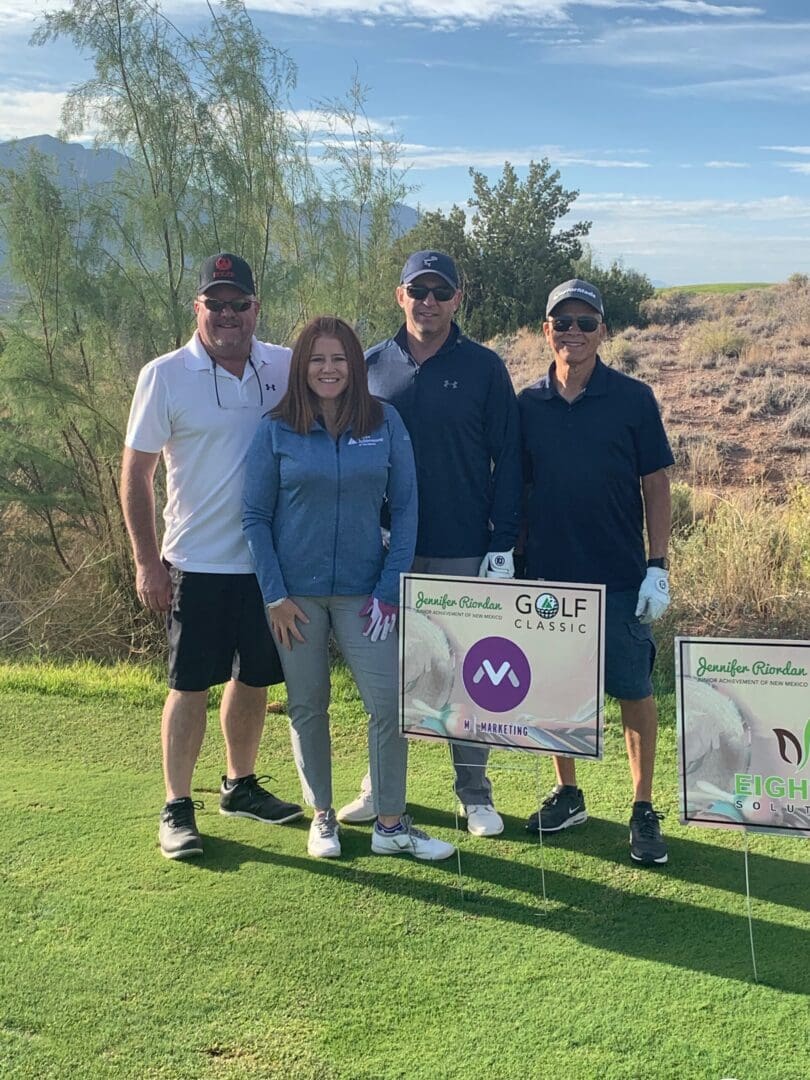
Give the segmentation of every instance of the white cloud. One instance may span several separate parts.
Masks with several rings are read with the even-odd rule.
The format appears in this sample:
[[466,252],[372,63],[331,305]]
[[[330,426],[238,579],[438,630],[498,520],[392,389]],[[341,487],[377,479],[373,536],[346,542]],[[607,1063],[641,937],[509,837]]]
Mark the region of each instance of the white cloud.
[[810,163],[784,162],[778,162],[778,166],[796,174],[810,175]]
[[603,151],[599,156],[587,151],[569,151],[556,146],[542,146],[499,149],[474,149],[467,147],[449,147],[445,148],[405,143],[402,147],[402,162],[415,170],[423,170],[452,167],[470,167],[485,168],[502,167],[507,160],[516,167],[524,167],[546,156],[554,167],[575,166],[598,168],[645,169],[650,167],[649,161],[623,160],[605,156]]
[[[352,127],[350,123],[328,112],[315,109],[300,109],[288,114],[293,123],[297,122],[303,128],[313,135],[320,134],[330,134],[339,137],[344,137],[352,135]],[[380,120],[366,116],[359,116],[354,131],[368,130],[374,133],[390,134],[392,127],[392,121]]]
[[660,221],[668,218],[681,222],[690,220],[694,223],[719,217],[733,218],[740,222],[782,220],[786,222],[810,219],[810,199],[796,196],[776,196],[745,200],[727,200],[706,198],[684,199],[673,199],[660,196],[642,196],[618,193],[581,194],[572,208],[573,215],[594,218],[632,218],[639,221]]
[[0,140],[27,137],[36,134],[50,134],[55,135],[60,125],[60,113],[66,94],[62,92],[40,90],[32,91],[0,89]]
[[766,146],[760,147],[760,149],[786,153],[791,153],[799,155],[810,155],[810,146],[798,146],[779,145],[775,146]]
[[[569,50],[564,57],[549,53],[548,61],[631,68],[655,69],[659,85],[647,87],[650,93],[673,97],[702,96],[735,101],[745,99],[775,100],[810,93],[808,58],[810,51],[810,21],[777,22],[760,20],[715,20],[697,23],[671,22],[663,24],[617,25],[605,28],[598,38]],[[682,77],[677,84],[662,85],[660,77],[677,73]],[[696,78],[684,82],[683,72],[693,72]]]
[[[575,20],[577,10],[583,8],[607,11],[670,12],[695,18],[728,19],[756,16],[764,13],[760,6],[705,0],[411,0],[405,5],[399,0],[249,0],[248,9],[304,18],[332,17],[339,19],[359,19],[369,26],[380,20],[394,20],[412,25],[424,24],[432,29],[451,30],[462,24],[482,25],[502,21],[519,21],[542,24],[546,26],[572,24]],[[0,0],[0,26],[29,23],[48,9],[58,9],[62,4],[57,0],[41,0],[36,10],[22,6],[14,0]],[[201,7],[199,0],[172,0],[170,7],[182,10]]]
[[704,163],[704,167],[714,169],[742,169],[750,167],[749,163],[733,161],[713,160]]

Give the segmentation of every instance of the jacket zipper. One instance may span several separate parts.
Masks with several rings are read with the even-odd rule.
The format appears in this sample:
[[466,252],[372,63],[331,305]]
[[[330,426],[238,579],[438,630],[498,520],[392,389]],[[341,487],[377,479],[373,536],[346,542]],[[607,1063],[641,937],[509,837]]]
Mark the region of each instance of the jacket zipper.
[[340,435],[335,441],[336,465],[336,486],[335,509],[335,525],[333,551],[332,574],[332,586],[330,595],[335,595],[336,571],[336,565],[338,545],[338,539],[340,523],[340,486],[341,478],[340,455]]

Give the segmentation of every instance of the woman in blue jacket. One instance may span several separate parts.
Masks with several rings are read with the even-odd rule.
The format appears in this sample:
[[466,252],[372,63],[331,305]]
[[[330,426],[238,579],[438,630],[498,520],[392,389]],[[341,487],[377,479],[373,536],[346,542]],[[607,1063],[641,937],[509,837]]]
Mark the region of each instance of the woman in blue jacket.
[[[247,455],[243,524],[285,675],[294,754],[306,800],[315,810],[308,840],[308,853],[317,857],[340,856],[339,826],[333,808],[329,722],[330,678],[328,644],[330,629],[352,673],[369,714],[368,737],[376,815],[371,850],[378,854],[409,853],[420,859],[438,860],[454,854],[454,847],[413,827],[405,811],[407,744],[398,732],[396,620],[400,573],[410,569],[414,553],[417,522],[416,476],[409,436],[396,410],[369,395],[363,351],[357,336],[345,321],[325,316],[313,319],[302,331],[293,350],[287,392],[277,407],[260,424]],[[379,514],[387,501],[391,523],[390,547],[383,548]]]

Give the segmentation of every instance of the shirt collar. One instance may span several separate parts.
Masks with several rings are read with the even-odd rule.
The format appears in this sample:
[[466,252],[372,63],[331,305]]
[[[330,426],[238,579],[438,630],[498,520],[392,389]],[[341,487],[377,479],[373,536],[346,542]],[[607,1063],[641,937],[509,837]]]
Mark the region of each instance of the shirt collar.
[[[212,370],[212,358],[205,349],[199,337],[199,333],[196,330],[190,341],[186,343],[185,349],[184,364],[187,369],[196,371],[205,370]],[[264,350],[257,348],[258,340],[253,336],[251,346],[250,359],[257,370],[269,362],[263,354]]]
[[[457,346],[462,339],[460,329],[456,322],[451,322],[450,332],[442,345],[430,359],[447,353]],[[410,357],[407,338],[407,325],[403,324],[395,336],[394,340],[404,353]]]
[[[599,356],[597,355],[594,369],[585,387],[576,400],[584,396],[593,397],[606,395],[608,391],[608,369]],[[560,396],[554,387],[553,374],[555,370],[556,362],[552,362],[547,372],[531,389],[537,392],[543,399],[549,399]]]

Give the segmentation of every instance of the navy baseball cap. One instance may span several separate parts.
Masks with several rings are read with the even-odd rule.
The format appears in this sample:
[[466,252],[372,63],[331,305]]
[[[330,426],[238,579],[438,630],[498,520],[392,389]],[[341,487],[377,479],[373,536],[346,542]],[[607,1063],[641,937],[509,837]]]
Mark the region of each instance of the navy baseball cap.
[[581,279],[572,279],[555,287],[548,296],[546,307],[546,316],[550,315],[556,306],[567,300],[581,300],[590,306],[604,318],[604,306],[600,292],[595,286]]
[[407,284],[424,274],[432,273],[438,275],[454,288],[458,289],[458,274],[453,259],[445,253],[431,250],[422,250],[409,256],[402,271],[400,283]]
[[222,284],[231,285],[249,295],[255,295],[255,287],[252,271],[248,263],[237,255],[222,252],[206,259],[201,266],[199,278],[198,294],[202,294],[215,285]]

